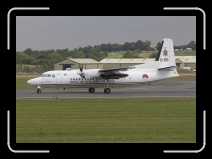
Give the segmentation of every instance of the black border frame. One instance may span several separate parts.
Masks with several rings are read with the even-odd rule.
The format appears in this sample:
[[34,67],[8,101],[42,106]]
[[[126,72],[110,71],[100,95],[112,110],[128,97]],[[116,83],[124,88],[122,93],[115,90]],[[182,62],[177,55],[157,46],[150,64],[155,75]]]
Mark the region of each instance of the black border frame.
[[[16,125],[14,121],[16,121],[16,109],[14,101],[4,101],[4,105],[3,109],[0,109],[0,113],[2,114],[2,119],[5,120],[7,116],[7,110],[10,110],[11,114],[11,119],[12,123],[11,130],[11,147],[18,150],[29,149],[35,150],[39,149],[50,150],[50,154],[37,154],[33,153],[29,155],[37,158],[43,156],[46,158],[53,158],[58,157],[65,154],[67,155],[71,153],[78,154],[80,157],[83,153],[79,154],[77,150],[82,149],[84,152],[92,155],[96,151],[102,152],[102,154],[105,154],[105,150],[119,154],[121,153],[126,154],[128,152],[137,154],[141,153],[149,156],[157,156],[170,157],[174,158],[172,154],[164,154],[162,150],[195,149],[201,149],[203,142],[203,131],[202,133],[203,125],[203,110],[205,110],[207,103],[207,98],[204,96],[208,94],[204,90],[206,85],[201,83],[207,80],[205,76],[208,62],[206,54],[207,50],[203,50],[203,34],[202,30],[204,29],[202,24],[203,22],[203,17],[202,13],[197,10],[190,11],[186,10],[181,11],[175,10],[170,11],[166,10],[163,10],[163,7],[172,7],[174,6],[166,5],[162,4],[154,8],[154,12],[151,10],[151,13],[149,13],[147,8],[140,12],[139,14],[144,16],[184,16],[182,15],[191,16],[197,16],[196,24],[197,58],[197,81],[196,114],[196,126],[197,144],[174,144],[170,143],[164,144],[148,144],[144,143],[138,144],[98,144],[102,146],[97,146],[97,144],[23,144],[16,143]],[[32,15],[41,16],[43,15],[48,16],[55,16],[53,15],[61,16],[70,15],[69,10],[64,9],[62,4],[57,7],[54,5],[50,5],[50,11],[14,11],[11,14],[11,23],[10,27],[11,31],[11,50],[6,50],[5,38],[3,40],[2,46],[3,46],[4,58],[7,59],[14,55],[16,50],[16,40],[15,35],[16,31],[16,16],[34,16]],[[9,151],[11,149],[5,148],[8,139],[3,138],[3,143],[2,150],[8,154],[13,157],[17,155],[20,156],[22,155]],[[184,155],[188,157],[191,156],[193,157],[197,155],[191,153],[187,154],[177,154],[178,157]],[[3,10],[7,14],[9,9],[14,7],[10,7]],[[7,132],[8,131],[4,131],[1,135],[6,136]],[[11,91],[7,91],[7,95],[11,95]],[[4,15],[3,21],[7,20],[4,13]],[[6,125],[3,124],[2,128],[6,129]],[[46,4],[41,7],[49,7]],[[13,88],[16,86],[13,85],[9,88]],[[6,29],[5,25],[2,29],[5,30]],[[15,62],[15,58],[11,61]],[[0,148],[0,156],[1,154],[1,146]],[[200,82],[202,86],[200,88]],[[119,147],[119,150],[116,148]]]

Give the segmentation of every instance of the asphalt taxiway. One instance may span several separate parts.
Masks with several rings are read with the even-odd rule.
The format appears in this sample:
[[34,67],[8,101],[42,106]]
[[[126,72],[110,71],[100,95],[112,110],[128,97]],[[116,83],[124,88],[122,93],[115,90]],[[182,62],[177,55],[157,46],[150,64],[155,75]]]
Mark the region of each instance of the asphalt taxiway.
[[59,89],[61,90],[51,89],[44,89],[42,93],[43,94],[36,94],[36,90],[31,89],[29,90],[16,90],[16,99],[51,99],[55,98],[62,99],[83,98],[126,98],[159,97],[196,97],[196,81],[194,80],[180,80],[170,79],[168,80],[160,81],[150,84],[145,84],[133,86],[124,87],[116,88],[111,88],[112,91],[111,94],[104,94],[103,92],[103,88],[97,88],[95,93],[93,94],[88,93],[87,89],[76,88],[65,90]]

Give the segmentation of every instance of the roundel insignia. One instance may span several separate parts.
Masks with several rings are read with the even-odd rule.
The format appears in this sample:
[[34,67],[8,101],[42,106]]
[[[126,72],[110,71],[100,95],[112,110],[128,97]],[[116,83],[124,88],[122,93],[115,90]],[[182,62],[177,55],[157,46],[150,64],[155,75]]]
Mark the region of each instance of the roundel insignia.
[[166,56],[168,55],[168,51],[166,49],[163,51],[163,55]]
[[143,74],[143,79],[148,79],[149,77],[147,74]]

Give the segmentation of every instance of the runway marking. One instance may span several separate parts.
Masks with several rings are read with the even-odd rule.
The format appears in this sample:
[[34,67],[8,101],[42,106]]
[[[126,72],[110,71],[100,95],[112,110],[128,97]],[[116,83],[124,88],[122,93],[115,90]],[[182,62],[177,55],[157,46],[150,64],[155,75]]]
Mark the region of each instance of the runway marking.
[[[44,100],[53,99],[51,100],[56,99],[122,99],[126,97],[112,97],[114,96],[109,97],[105,96],[106,97],[19,97],[15,99],[18,100]],[[196,98],[196,96],[131,96],[133,97],[128,97],[131,98]]]

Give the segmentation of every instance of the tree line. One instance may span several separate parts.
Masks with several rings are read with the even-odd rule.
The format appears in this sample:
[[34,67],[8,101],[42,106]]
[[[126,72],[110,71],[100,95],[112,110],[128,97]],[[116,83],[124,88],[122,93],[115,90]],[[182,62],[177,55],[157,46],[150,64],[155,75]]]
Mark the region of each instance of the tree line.
[[[71,49],[65,49],[43,50],[33,50],[29,48],[23,51],[17,51],[16,54],[16,64],[18,64],[39,65],[40,66],[45,70],[53,69],[54,64],[64,60],[68,57],[75,58],[92,58],[98,60],[98,61],[108,56],[108,53],[112,52],[117,53],[121,51],[126,52],[124,56],[122,57],[127,58],[134,58],[137,56],[136,52],[142,53],[142,51],[148,51],[157,52],[157,51],[160,47],[161,43],[157,43],[156,47],[152,47],[151,42],[149,41],[145,41],[139,40],[135,42],[126,42],[122,44],[101,44],[99,45],[82,47],[70,50]],[[175,48],[179,49],[183,49],[188,48],[196,49],[196,42],[192,41],[188,43],[189,44],[179,46],[175,46]]]

